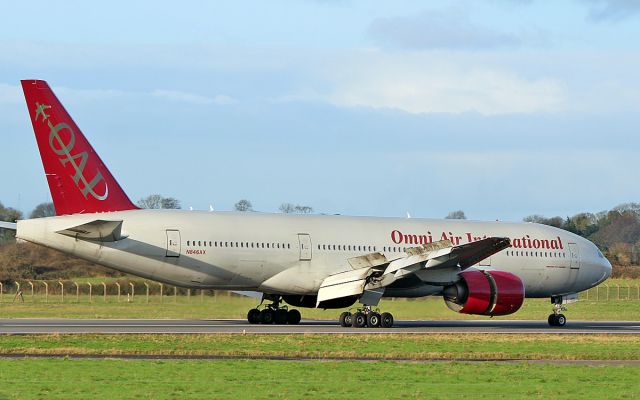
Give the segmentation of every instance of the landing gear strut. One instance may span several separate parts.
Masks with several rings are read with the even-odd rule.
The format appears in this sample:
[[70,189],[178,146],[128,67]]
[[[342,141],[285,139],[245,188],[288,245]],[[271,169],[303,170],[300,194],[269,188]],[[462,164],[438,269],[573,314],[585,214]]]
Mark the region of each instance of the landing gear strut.
[[563,311],[567,311],[567,308],[563,304],[563,296],[554,296],[550,298],[553,305],[553,314],[549,315],[548,319],[548,323],[550,326],[561,327],[565,325],[567,320],[564,314],[560,313]]
[[[264,295],[260,305],[253,309],[249,310],[247,317],[248,322],[252,324],[298,324],[301,319],[301,315],[299,311],[294,309],[288,309],[288,305],[281,306],[282,298],[278,295]],[[264,306],[264,308],[260,309],[264,302],[265,299],[273,302]]]
[[378,310],[374,310],[369,306],[365,306],[362,308],[358,308],[353,314],[347,310],[340,315],[339,322],[342,327],[350,327],[361,328],[365,327],[376,328],[382,327],[383,328],[392,328],[394,321],[392,314],[387,312],[380,314]]

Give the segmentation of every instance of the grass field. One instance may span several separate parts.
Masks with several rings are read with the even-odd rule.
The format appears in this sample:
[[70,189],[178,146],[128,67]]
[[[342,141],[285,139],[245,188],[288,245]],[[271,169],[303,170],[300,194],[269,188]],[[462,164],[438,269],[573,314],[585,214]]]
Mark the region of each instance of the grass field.
[[85,399],[94,398],[127,399],[332,399],[340,398],[361,399],[446,399],[457,398],[490,399],[625,398],[639,398],[640,388],[637,377],[640,367],[536,364],[486,364],[450,362],[440,363],[352,362],[307,362],[242,360],[238,361],[165,361],[30,359],[12,360],[0,359],[0,399]]
[[[414,335],[343,335],[43,335],[0,336],[0,348],[6,353],[57,354],[61,358],[45,359],[0,359],[0,399],[57,399],[80,398],[159,399],[333,399],[342,397],[356,399],[436,399],[465,398],[481,399],[570,398],[639,398],[640,386],[637,377],[640,370],[638,365],[602,365],[595,361],[582,365],[567,365],[535,360],[637,360],[640,355],[640,336],[634,335],[454,335],[436,334]],[[280,356],[317,358],[318,361],[225,360],[158,360],[72,359],[64,355],[117,355],[122,354],[247,356]],[[479,358],[532,360],[520,363],[471,361]],[[349,361],[348,357],[370,357],[379,360],[371,362]],[[470,361],[417,362],[425,359]],[[390,359],[415,359],[411,362],[395,362]]]
[[[248,335],[236,334],[204,335],[133,335],[0,335],[0,354],[55,355],[52,359],[21,358],[0,360],[0,399],[39,399],[98,398],[138,399],[244,399],[331,399],[346,397],[355,399],[460,398],[520,399],[525,398],[640,398],[639,365],[600,365],[599,360],[640,360],[640,335],[501,335],[479,334]],[[151,296],[148,304],[144,295],[137,295],[128,303],[124,294],[118,303],[115,296],[94,296],[91,303],[86,295],[66,295],[64,303],[51,296],[46,304],[43,296],[25,296],[25,302],[11,302],[12,296],[5,294],[0,303],[0,317],[129,318],[244,318],[248,309],[258,304],[255,299],[233,296]],[[594,320],[640,320],[640,300],[624,300],[625,291],[613,290],[597,299],[594,292],[588,299],[569,305],[568,318]],[[481,317],[456,314],[447,308],[441,298],[383,300],[379,308],[394,313],[396,319],[486,319]],[[65,356],[116,356],[125,354],[180,356],[192,355],[225,357],[304,357],[318,361],[234,360],[159,360],[73,359]],[[545,319],[551,310],[549,299],[527,299],[519,312],[502,319]],[[301,309],[304,318],[335,319],[342,310]],[[617,282],[608,283],[630,288],[626,293],[635,293],[637,281]],[[592,364],[556,364],[550,360],[591,360]],[[505,360],[501,362],[480,362],[481,359]],[[363,358],[377,361],[354,361],[349,358]],[[389,360],[415,360],[408,363]],[[516,364],[506,360],[525,360]]]
[[377,359],[444,360],[514,360],[640,360],[640,335],[597,335],[540,335],[440,334],[359,334],[321,335],[305,334],[299,335],[213,334],[203,335],[188,334],[182,335],[173,334],[83,335],[60,335],[10,335],[0,336],[0,353],[11,354],[98,355],[142,354],[155,355],[191,355],[269,357],[299,357],[321,359],[369,358]]

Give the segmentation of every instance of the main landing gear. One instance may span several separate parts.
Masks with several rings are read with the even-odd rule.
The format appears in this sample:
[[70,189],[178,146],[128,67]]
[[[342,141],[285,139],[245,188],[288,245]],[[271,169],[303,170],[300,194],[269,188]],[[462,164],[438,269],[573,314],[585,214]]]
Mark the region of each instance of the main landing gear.
[[[281,306],[282,299],[281,296],[269,296],[265,295],[261,303],[255,308],[248,311],[247,318],[248,322],[252,324],[289,324],[294,325],[299,323],[301,319],[301,315],[299,311],[294,309],[288,309],[287,305]],[[273,301],[272,303],[264,306],[264,308],[260,309],[265,299]]]
[[549,315],[548,320],[548,325],[556,327],[561,327],[565,325],[567,320],[564,314],[560,313],[563,311],[567,311],[567,308],[563,304],[563,296],[554,296],[550,298],[553,305],[553,314]]
[[374,328],[392,328],[394,321],[392,314],[387,312],[380,314],[377,310],[373,310],[370,306],[365,306],[362,308],[357,309],[353,314],[347,310],[340,315],[339,322],[342,327],[350,327],[361,328],[365,327]]

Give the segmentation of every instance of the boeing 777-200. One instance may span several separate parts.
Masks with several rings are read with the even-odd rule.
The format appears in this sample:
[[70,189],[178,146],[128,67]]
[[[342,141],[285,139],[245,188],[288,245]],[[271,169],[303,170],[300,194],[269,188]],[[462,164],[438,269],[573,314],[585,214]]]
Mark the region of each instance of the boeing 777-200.
[[298,324],[302,314],[291,307],[352,308],[342,313],[339,321],[342,326],[392,327],[394,322],[391,314],[377,309],[382,297],[409,297],[442,296],[446,305],[456,312],[490,316],[512,314],[520,308],[525,298],[550,298],[554,310],[547,320],[551,326],[563,326],[566,322],[564,305],[577,299],[577,293],[598,285],[610,276],[612,266],[594,244],[579,236],[553,227],[529,223],[478,222],[462,220],[390,218],[140,209],[132,203],[46,83],[40,80],[23,80],[22,85],[57,216],[0,224],[4,229],[16,229],[18,239],[52,248],[104,266],[149,279],[188,288],[262,292],[261,306],[248,311],[247,320],[252,323]]

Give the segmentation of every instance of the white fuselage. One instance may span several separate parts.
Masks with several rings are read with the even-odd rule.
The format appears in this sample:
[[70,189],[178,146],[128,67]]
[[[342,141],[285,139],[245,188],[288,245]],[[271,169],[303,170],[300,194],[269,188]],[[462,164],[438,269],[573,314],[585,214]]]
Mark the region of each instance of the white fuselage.
[[[349,258],[380,251],[390,259],[402,256],[405,248],[446,239],[457,245],[487,237],[509,237],[513,246],[496,254],[477,265],[482,269],[497,269],[513,273],[523,280],[527,297],[544,297],[579,292],[603,282],[611,274],[611,266],[594,244],[572,233],[544,225],[525,223],[479,222],[460,220],[441,220],[249,213],[204,212],[173,210],[134,210],[95,214],[83,214],[19,221],[17,235],[20,239],[53,248],[111,268],[161,282],[185,287],[260,291],[277,294],[316,294],[324,277],[350,269]],[[73,238],[55,232],[96,220],[123,220],[121,241],[101,243]],[[385,292],[385,296],[414,297],[441,293],[442,287],[428,284],[415,279],[399,282]]]

